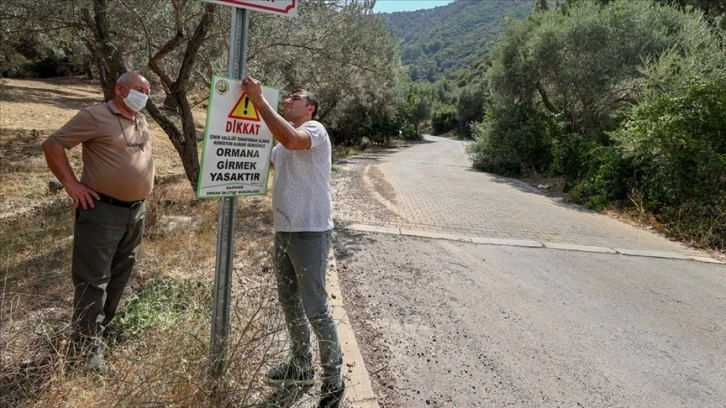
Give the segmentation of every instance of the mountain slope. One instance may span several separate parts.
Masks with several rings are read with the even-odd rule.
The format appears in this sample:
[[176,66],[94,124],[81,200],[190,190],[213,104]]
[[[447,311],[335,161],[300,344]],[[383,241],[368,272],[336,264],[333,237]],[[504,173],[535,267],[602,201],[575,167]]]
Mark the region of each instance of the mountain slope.
[[383,13],[381,17],[392,34],[402,39],[401,50],[402,62],[409,70],[411,78],[415,81],[427,81],[432,82],[459,68],[468,66],[488,52],[505,26],[506,18],[523,19],[534,10],[534,0],[456,0],[450,4],[432,9],[407,12]]

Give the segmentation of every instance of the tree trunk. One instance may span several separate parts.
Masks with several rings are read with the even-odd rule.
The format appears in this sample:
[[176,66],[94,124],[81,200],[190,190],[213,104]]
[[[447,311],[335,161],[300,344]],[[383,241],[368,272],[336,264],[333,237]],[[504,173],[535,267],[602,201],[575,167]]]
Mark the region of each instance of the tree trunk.
[[187,137],[187,133],[180,131],[174,123],[151,101],[148,101],[146,108],[149,114],[166,133],[179,155],[187,178],[193,190],[196,191],[198,182],[199,166],[196,139],[196,131],[191,137],[191,142],[189,142],[190,137]]
[[160,65],[161,60],[173,50],[182,44],[186,38],[183,32],[179,31],[176,36],[167,42],[149,61],[148,66],[157,75],[168,91],[165,104],[170,101],[176,104],[181,121],[182,129],[178,129],[174,123],[170,120],[152,103],[147,103],[147,109],[153,118],[157,121],[167,134],[170,140],[179,154],[187,176],[193,190],[196,191],[198,182],[199,164],[196,131],[191,106],[187,98],[187,92],[197,53],[214,21],[215,13],[217,9],[215,4],[206,3],[204,7],[204,13],[194,33],[186,44],[186,48],[176,80],[172,80],[170,76],[164,72]]
[[127,71],[126,66],[121,56],[119,47],[115,47],[111,42],[107,17],[108,0],[94,0],[93,4],[94,8],[94,12],[92,17],[88,8],[82,8],[82,17],[85,23],[93,33],[95,42],[86,41],[86,45],[91,55],[95,56],[94,62],[99,72],[99,77],[104,95],[104,100],[108,101],[114,98],[115,94],[115,85],[116,81],[121,74]]

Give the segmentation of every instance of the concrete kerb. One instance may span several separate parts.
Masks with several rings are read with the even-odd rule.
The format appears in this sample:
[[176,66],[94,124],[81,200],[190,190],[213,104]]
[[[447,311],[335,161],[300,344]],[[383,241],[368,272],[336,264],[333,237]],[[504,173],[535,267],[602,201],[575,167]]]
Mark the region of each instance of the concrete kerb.
[[539,248],[584,252],[612,254],[617,255],[648,257],[685,260],[707,263],[726,264],[716,259],[683,254],[672,252],[664,252],[633,249],[601,247],[562,243],[542,242],[531,240],[523,240],[465,236],[395,227],[384,227],[361,224],[350,224],[342,228],[354,231],[398,235],[415,236],[425,238],[450,240],[468,242],[476,244]]
[[556,243],[544,242],[543,244],[545,248],[585,252],[602,253],[618,254],[617,250],[611,248],[603,247],[590,246],[571,244]]
[[337,266],[332,250],[328,262],[327,288],[330,295],[330,301],[334,319],[338,324],[338,334],[343,354],[343,374],[346,379],[346,388],[344,406],[354,408],[379,408],[378,402],[373,391],[368,371],[366,367],[350,321],[344,308],[342,292],[340,288]]

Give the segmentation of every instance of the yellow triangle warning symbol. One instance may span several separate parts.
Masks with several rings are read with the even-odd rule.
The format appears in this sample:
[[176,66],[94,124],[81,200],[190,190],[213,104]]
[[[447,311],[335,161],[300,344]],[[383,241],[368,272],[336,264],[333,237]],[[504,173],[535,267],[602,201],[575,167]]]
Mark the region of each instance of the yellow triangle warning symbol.
[[249,99],[245,91],[243,93],[229,114],[229,118],[241,119],[245,120],[256,121],[260,121],[259,113],[257,109]]

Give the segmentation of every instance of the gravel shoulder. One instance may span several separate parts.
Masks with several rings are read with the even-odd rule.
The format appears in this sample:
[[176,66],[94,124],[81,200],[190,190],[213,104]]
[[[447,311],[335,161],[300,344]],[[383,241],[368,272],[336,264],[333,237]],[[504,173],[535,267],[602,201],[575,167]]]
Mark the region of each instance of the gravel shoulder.
[[348,227],[363,219],[382,226],[400,217],[400,212],[385,203],[398,201],[395,188],[384,179],[363,180],[364,168],[371,168],[397,150],[384,150],[339,162],[332,181],[336,208],[347,212],[336,220],[335,256],[345,303],[380,407],[435,406],[439,407],[488,406],[552,407],[559,406],[630,407],[718,406],[726,397],[724,346],[726,276],[723,265],[680,260],[478,244],[412,236],[359,231]]

